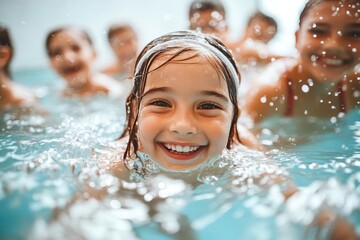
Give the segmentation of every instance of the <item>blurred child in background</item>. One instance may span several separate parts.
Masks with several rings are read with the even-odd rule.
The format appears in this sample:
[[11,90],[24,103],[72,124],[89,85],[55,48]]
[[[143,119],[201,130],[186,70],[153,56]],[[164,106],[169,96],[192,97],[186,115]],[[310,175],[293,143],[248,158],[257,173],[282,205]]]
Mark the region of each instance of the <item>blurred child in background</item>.
[[281,116],[302,118],[313,117],[327,119],[333,123],[353,109],[360,109],[360,84],[359,77],[360,51],[360,20],[359,16],[360,4],[359,0],[309,0],[301,13],[299,21],[299,28],[296,33],[296,46],[299,54],[294,65],[286,69],[275,82],[259,86],[250,93],[247,99],[245,108],[254,121],[258,122],[272,116]]
[[136,32],[132,26],[123,24],[125,25],[113,24],[110,28],[108,32],[108,40],[111,47],[115,55],[115,61],[111,64],[103,69],[103,73],[113,76],[116,80],[122,81],[128,79],[133,69],[134,62],[138,52],[138,37]]
[[226,19],[226,14],[225,9],[222,3],[218,0],[194,0],[191,4],[189,10],[189,18],[190,24],[189,29],[198,31],[218,37],[226,46],[230,43],[228,39],[228,27]]
[[10,71],[10,65],[14,52],[13,46],[9,32],[6,27],[0,25],[0,109],[2,109],[11,106],[32,106],[36,102],[36,98],[34,94],[29,90],[20,85],[15,83],[12,79]]
[[97,94],[104,94],[116,97],[122,93],[123,91],[120,85],[112,78],[104,74],[95,71],[93,65],[97,56],[95,49],[89,36],[85,31],[74,27],[64,27],[55,29],[49,33],[46,39],[46,48],[52,67],[66,82],[66,86],[63,91],[63,95],[69,97],[80,97],[91,96]]
[[277,23],[275,19],[257,10],[249,19],[246,28],[243,35],[241,39],[238,43],[235,43],[234,50],[235,48],[234,54],[237,61],[243,64],[248,64],[252,62],[255,64],[265,64],[270,62],[281,57],[279,55],[271,53],[268,44],[275,36],[277,32]]

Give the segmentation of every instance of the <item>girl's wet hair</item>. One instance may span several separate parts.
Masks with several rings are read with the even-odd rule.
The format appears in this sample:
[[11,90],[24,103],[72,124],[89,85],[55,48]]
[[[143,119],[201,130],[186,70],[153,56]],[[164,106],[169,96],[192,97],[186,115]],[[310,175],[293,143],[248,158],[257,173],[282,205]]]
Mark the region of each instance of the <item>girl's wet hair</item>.
[[356,4],[358,8],[360,4],[359,0],[309,0],[304,7],[300,15],[299,20],[299,26],[300,28],[304,18],[308,15],[309,11],[317,5],[324,2],[336,2],[340,4],[354,4],[354,7]]
[[0,46],[3,47],[8,47],[10,50],[10,56],[9,60],[5,66],[4,67],[5,75],[6,73],[9,77],[10,75],[10,65],[13,55],[14,50],[13,47],[10,35],[8,29],[4,26],[0,25]]
[[56,35],[62,32],[68,31],[72,31],[76,32],[85,40],[92,46],[93,46],[93,43],[90,37],[87,32],[81,29],[73,27],[59,27],[61,28],[57,28],[48,33],[47,37],[46,38],[45,44],[48,56],[52,55],[51,54],[49,50],[49,47],[51,42]]
[[[230,100],[233,106],[234,113],[228,139],[227,148],[230,148],[234,140],[240,141],[239,137],[236,130],[237,120],[239,115],[237,97],[238,86],[240,82],[240,75],[230,52],[221,41],[216,38],[209,35],[193,31],[177,31],[162,36],[150,42],[141,52],[136,60],[133,78],[133,88],[127,99],[126,106],[126,127],[121,137],[129,136],[129,141],[124,156],[124,160],[131,156],[131,152],[136,153],[138,149],[137,128],[137,122],[140,105],[144,91],[147,79],[149,73],[158,69],[172,61],[186,61],[193,58],[199,57],[205,57],[218,73],[218,74],[224,78],[227,84]],[[161,64],[154,69],[150,69],[153,63],[158,59],[164,55],[169,57]],[[184,53],[193,53],[193,55],[180,58]]]

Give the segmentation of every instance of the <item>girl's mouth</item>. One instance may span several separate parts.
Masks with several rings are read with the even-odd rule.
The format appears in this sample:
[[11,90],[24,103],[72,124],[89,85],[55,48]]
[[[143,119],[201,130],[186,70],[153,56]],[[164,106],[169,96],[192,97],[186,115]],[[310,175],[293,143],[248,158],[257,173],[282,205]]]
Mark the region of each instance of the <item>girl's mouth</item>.
[[178,144],[162,143],[160,145],[167,155],[172,158],[178,160],[189,160],[195,158],[200,152],[204,147],[204,146],[187,145],[181,144],[183,145]]
[[79,66],[71,66],[73,67],[68,67],[64,68],[62,72],[66,75],[70,75],[75,74],[81,70],[81,67]]
[[350,59],[346,58],[342,58],[334,56],[317,56],[315,62],[319,65],[323,66],[324,67],[330,67],[335,68],[342,67],[348,65],[351,61]]

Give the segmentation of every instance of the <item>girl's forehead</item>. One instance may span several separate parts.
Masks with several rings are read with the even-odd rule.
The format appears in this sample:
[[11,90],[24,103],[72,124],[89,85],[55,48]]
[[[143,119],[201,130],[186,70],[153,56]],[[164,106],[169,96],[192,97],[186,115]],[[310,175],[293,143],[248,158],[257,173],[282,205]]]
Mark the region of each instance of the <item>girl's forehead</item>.
[[66,41],[69,43],[74,43],[78,42],[82,43],[83,42],[87,42],[87,40],[83,37],[81,33],[75,30],[64,30],[62,31],[57,33],[53,38],[51,42],[60,41]]
[[186,91],[195,91],[195,89],[222,89],[222,91],[227,92],[227,82],[223,76],[216,67],[217,66],[211,64],[207,61],[201,58],[196,58],[194,59],[187,59],[179,61],[173,60],[169,61],[150,72],[147,76],[145,87],[145,91],[147,89],[163,87],[170,87],[175,86],[175,89],[179,91],[186,89]]
[[150,72],[159,69],[168,64],[174,64],[172,63],[181,64],[207,64],[211,65],[208,57],[205,56],[205,52],[198,51],[194,50],[186,50],[179,52],[179,50],[170,50],[170,51],[160,54],[151,64],[150,68]]

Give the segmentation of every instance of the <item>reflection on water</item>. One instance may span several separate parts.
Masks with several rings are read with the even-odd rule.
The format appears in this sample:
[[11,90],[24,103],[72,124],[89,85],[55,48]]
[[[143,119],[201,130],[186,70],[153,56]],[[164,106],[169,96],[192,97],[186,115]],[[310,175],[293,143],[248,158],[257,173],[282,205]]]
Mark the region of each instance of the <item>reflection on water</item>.
[[[360,168],[360,153],[359,112],[354,112],[336,124],[318,121],[296,122],[303,125],[300,131],[293,131],[290,123],[283,119],[270,121],[261,135],[262,140],[274,149],[266,153],[262,153],[240,149],[224,153],[221,158],[202,168],[198,177],[200,184],[195,185],[161,174],[137,183],[131,183],[120,180],[103,167],[103,156],[113,156],[108,161],[119,161],[119,156],[113,154],[113,145],[109,144],[120,135],[123,124],[123,109],[118,100],[110,100],[100,96],[92,100],[78,101],[61,99],[56,93],[59,88],[58,82],[53,79],[46,81],[33,81],[32,88],[42,93],[41,102],[48,112],[44,114],[35,112],[19,115],[11,111],[1,112],[0,171],[0,238],[61,239],[268,239],[315,239],[327,236],[331,224],[320,230],[315,227],[306,227],[320,210],[327,207],[347,219],[360,230]],[[282,179],[292,179],[301,190],[286,203],[282,192],[287,186]],[[89,198],[87,193],[106,188],[99,199]]]

